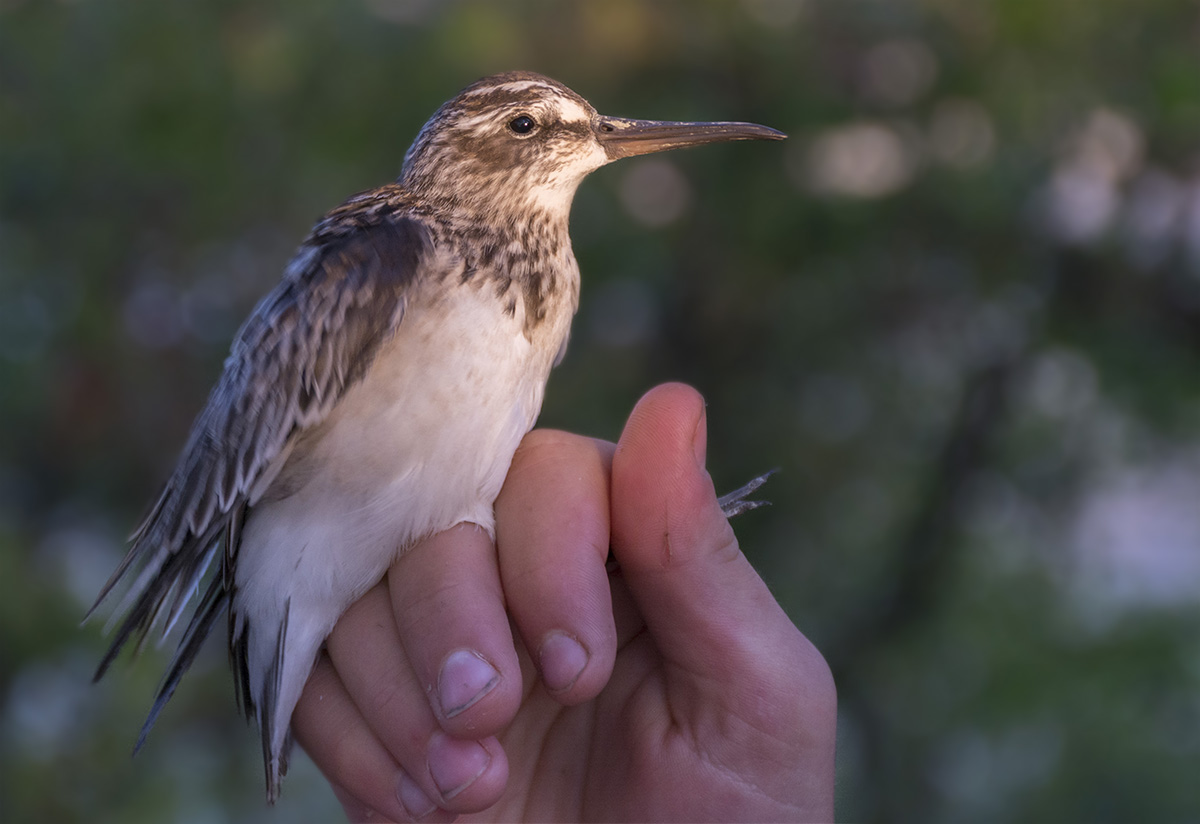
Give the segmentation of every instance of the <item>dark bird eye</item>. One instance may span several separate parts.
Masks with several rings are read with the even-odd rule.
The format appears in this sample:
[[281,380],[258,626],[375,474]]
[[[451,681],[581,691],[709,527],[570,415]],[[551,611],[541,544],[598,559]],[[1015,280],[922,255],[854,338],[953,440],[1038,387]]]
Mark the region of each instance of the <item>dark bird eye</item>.
[[533,130],[536,124],[532,118],[526,115],[519,115],[509,122],[508,126],[512,132],[523,135],[528,134]]

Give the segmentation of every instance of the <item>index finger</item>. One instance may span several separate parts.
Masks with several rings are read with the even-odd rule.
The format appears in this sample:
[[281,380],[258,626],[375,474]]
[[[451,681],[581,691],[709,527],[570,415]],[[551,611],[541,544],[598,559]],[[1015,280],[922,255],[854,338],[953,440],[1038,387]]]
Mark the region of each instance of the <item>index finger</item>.
[[508,608],[548,691],[562,704],[574,704],[593,698],[608,681],[616,654],[617,641],[606,564],[609,548],[609,478],[613,444],[554,430],[531,431],[519,447],[496,505],[497,541],[501,578]]

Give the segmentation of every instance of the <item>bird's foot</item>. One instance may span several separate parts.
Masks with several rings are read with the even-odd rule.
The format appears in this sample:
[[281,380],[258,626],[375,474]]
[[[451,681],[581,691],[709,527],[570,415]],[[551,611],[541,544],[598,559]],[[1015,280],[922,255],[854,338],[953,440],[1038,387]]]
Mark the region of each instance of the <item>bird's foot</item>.
[[747,497],[764,484],[777,470],[773,469],[753,479],[740,488],[723,496],[718,499],[719,506],[728,519],[762,506],[770,505],[770,501],[760,500],[747,500]]

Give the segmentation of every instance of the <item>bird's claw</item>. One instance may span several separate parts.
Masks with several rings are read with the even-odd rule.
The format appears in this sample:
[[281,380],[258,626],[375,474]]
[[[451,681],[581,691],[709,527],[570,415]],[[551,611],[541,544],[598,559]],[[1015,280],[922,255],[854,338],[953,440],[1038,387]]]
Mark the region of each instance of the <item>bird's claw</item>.
[[746,498],[765,483],[777,470],[773,469],[753,479],[740,488],[720,497],[718,503],[722,511],[728,519],[760,507],[770,505],[770,501],[760,500],[747,500]]

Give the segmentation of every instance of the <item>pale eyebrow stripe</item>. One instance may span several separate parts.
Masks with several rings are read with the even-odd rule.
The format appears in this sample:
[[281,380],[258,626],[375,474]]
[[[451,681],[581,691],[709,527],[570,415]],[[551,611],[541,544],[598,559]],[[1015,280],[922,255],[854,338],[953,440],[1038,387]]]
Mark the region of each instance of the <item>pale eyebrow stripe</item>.
[[568,98],[562,98],[561,101],[562,106],[561,111],[564,120],[570,122],[586,122],[591,120],[590,113],[582,106],[577,102]]

